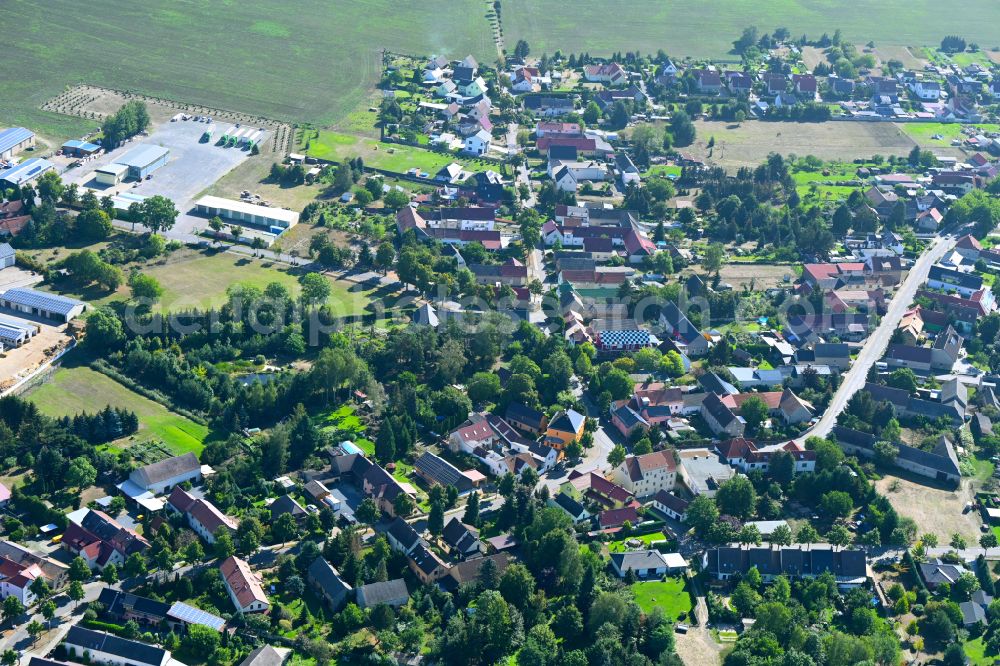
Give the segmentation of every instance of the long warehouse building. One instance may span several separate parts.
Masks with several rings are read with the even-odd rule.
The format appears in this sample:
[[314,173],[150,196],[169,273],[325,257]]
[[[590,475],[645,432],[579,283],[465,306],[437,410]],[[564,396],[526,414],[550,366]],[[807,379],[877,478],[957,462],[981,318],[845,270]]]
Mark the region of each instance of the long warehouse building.
[[215,216],[267,228],[272,233],[279,234],[297,224],[299,220],[299,213],[283,209],[263,206],[212,196],[204,196],[195,203],[197,212],[206,216]]
[[146,144],[137,147],[115,160],[115,163],[128,167],[128,177],[141,180],[167,163],[170,150],[161,146]]
[[51,162],[42,158],[31,158],[11,168],[4,170],[0,170],[0,182],[8,183],[11,186],[19,187],[36,179],[46,172],[55,168]]
[[26,288],[12,288],[0,294],[0,307],[7,308],[16,312],[48,319],[58,320],[67,323],[84,312],[87,306],[84,302],[70,298]]

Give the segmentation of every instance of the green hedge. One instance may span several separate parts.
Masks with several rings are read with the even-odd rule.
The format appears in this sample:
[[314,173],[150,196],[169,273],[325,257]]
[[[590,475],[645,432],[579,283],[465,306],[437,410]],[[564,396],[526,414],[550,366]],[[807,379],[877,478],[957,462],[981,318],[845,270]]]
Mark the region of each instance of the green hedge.
[[172,411],[201,425],[208,425],[208,421],[201,415],[185,408],[179,406],[168,396],[161,392],[147,387],[124,375],[116,368],[103,359],[98,359],[89,364],[92,369],[105,375],[129,389],[155,402],[162,404]]

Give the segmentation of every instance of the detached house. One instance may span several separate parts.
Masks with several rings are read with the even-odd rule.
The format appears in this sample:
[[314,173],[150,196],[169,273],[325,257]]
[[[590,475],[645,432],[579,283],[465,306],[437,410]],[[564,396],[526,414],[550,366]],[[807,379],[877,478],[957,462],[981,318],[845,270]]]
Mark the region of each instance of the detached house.
[[768,472],[772,457],[779,452],[785,452],[791,455],[794,461],[794,469],[795,473],[804,472],[811,472],[815,471],[816,455],[814,451],[807,450],[793,441],[782,444],[775,444],[767,446],[758,446],[755,441],[741,438],[736,438],[720,444],[721,456],[731,465],[745,473],[755,469]]
[[685,314],[681,312],[677,305],[669,301],[661,310],[659,322],[672,341],[689,357],[696,357],[706,354],[709,349],[709,341],[699,329],[695,327]]
[[637,456],[630,455],[614,470],[614,477],[617,483],[637,497],[643,498],[655,495],[661,491],[672,491],[676,485],[677,466],[672,450],[664,450]]
[[628,81],[627,73],[621,65],[615,62],[609,63],[589,65],[584,67],[584,77],[589,82],[596,82],[605,83],[612,86],[624,85]]
[[560,450],[570,443],[578,440],[583,434],[586,422],[586,417],[572,409],[558,411],[549,423],[545,432],[546,444]]
[[224,584],[237,611],[242,613],[265,612],[270,605],[259,578],[251,569],[247,562],[235,556],[231,556],[221,563],[220,568]]
[[224,514],[208,500],[193,497],[180,487],[175,487],[168,499],[167,506],[186,517],[189,525],[200,537],[210,544],[215,544],[216,535],[220,529],[227,531],[234,537],[238,526],[238,521]]

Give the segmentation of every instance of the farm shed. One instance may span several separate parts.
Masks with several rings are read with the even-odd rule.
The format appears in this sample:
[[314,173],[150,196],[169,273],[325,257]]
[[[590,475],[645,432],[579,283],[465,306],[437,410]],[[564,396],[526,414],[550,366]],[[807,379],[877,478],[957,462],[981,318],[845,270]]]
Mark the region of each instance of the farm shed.
[[27,288],[12,288],[0,295],[0,306],[23,313],[44,318],[59,320],[67,323],[84,312],[87,306],[84,302],[58,295],[42,292]]
[[30,158],[24,162],[9,169],[0,171],[0,183],[6,183],[11,186],[19,187],[36,179],[46,172],[54,168],[53,163],[41,158]]
[[138,146],[115,161],[115,163],[128,167],[128,176],[140,180],[166,164],[170,151],[165,147],[147,144]]
[[98,152],[101,148],[99,145],[76,139],[65,141],[61,148],[64,155],[78,157],[84,157],[92,155]]
[[95,180],[100,184],[110,186],[114,186],[122,182],[126,177],[129,171],[129,167],[124,164],[113,163],[102,167],[95,169]]
[[24,320],[0,315],[0,346],[6,349],[20,346],[38,333],[39,327]]
[[297,224],[299,219],[299,213],[283,209],[256,205],[234,200],[211,196],[204,196],[195,203],[198,213],[208,216],[218,216],[226,219],[239,221],[267,228],[271,233],[279,234]]
[[25,148],[35,145],[35,134],[26,128],[18,127],[14,127],[0,131],[0,159],[8,159]]

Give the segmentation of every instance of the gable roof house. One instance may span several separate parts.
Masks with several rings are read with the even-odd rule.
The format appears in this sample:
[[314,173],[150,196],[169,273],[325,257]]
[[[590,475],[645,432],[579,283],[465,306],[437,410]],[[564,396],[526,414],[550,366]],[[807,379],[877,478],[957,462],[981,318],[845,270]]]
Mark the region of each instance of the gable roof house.
[[63,640],[63,646],[70,654],[89,655],[90,662],[127,666],[165,666],[173,661],[170,652],[162,648],[135,640],[125,639],[109,633],[91,630],[77,625],[72,625]]
[[331,612],[338,612],[343,605],[353,596],[353,588],[341,578],[338,571],[322,557],[317,557],[309,567],[307,573],[307,580]]
[[401,552],[405,555],[409,555],[423,540],[413,527],[397,515],[390,524],[385,533],[388,541],[391,547]]
[[616,62],[587,65],[584,68],[584,76],[588,82],[599,82],[608,84],[612,86],[623,85],[628,81],[627,73],[621,65]]
[[299,504],[297,500],[290,495],[286,494],[274,500],[270,505],[270,514],[272,522],[276,521],[281,515],[290,514],[296,522],[300,522],[305,519],[308,514],[304,508]]
[[227,531],[234,537],[238,526],[238,520],[223,513],[210,501],[200,498],[195,498],[179,487],[174,487],[167,501],[167,506],[186,517],[189,525],[200,537],[210,544],[215,544],[216,535],[220,529]]
[[747,96],[752,92],[753,84],[753,78],[748,74],[744,72],[734,71],[728,71],[723,74],[730,92],[734,95],[743,96]]
[[230,556],[220,564],[220,570],[225,586],[236,609],[240,613],[265,612],[270,605],[267,597],[264,592],[260,578],[253,572],[247,562],[235,556]]
[[745,423],[743,419],[735,414],[731,408],[725,404],[717,394],[709,393],[701,403],[700,414],[714,434],[718,436],[741,437],[745,429]]
[[932,289],[938,289],[950,293],[957,293],[961,296],[968,298],[978,291],[983,288],[983,282],[981,277],[973,273],[965,273],[936,264],[930,268],[927,281],[927,286]]
[[659,322],[671,339],[684,350],[684,354],[690,357],[696,357],[706,354],[710,347],[708,339],[704,335],[687,317],[674,302],[668,302],[661,310]]
[[537,435],[542,433],[547,425],[548,420],[543,412],[528,407],[520,403],[512,402],[508,406],[504,416],[505,420],[512,425],[520,430]]
[[132,530],[124,527],[105,513],[97,510],[88,510],[78,523],[72,520],[68,523],[61,542],[61,546],[84,559],[90,568],[104,569],[108,564],[123,565],[128,556],[137,552],[144,552],[149,546],[149,542]]
[[755,441],[742,438],[734,438],[719,445],[721,456],[730,464],[746,474],[755,468],[766,473],[769,469],[771,460],[776,453],[781,452],[789,453],[794,461],[794,472],[814,472],[817,455],[814,451],[808,450],[793,441],[768,445],[758,445]]
[[448,462],[430,451],[424,451],[414,462],[414,472],[430,485],[455,486],[461,494],[472,490],[475,484],[471,478]]
[[435,552],[423,543],[419,543],[408,556],[408,566],[423,584],[429,584],[439,579],[447,574],[447,567],[443,561],[437,556]]
[[630,570],[637,578],[643,579],[653,577],[661,577],[667,574],[668,568],[666,560],[662,553],[656,550],[648,550],[632,551],[621,553],[612,553],[610,557],[612,569],[619,578],[624,578]]
[[452,517],[445,526],[442,533],[442,539],[449,547],[451,553],[463,559],[485,553],[486,547],[479,538],[477,529],[465,524],[456,517]]
[[662,491],[672,491],[676,485],[677,466],[672,450],[663,450],[641,455],[629,455],[613,472],[616,482],[637,497],[643,498],[652,496]]
[[394,501],[399,495],[404,494],[413,496],[417,493],[414,488],[408,484],[404,484],[399,481],[378,464],[373,463],[364,474],[362,478],[362,488],[364,493],[375,500],[381,511],[392,517],[396,515]]
[[713,69],[696,69],[691,71],[691,75],[697,91],[703,94],[717,94],[721,92],[722,88],[722,80],[718,71]]
[[689,502],[670,492],[661,489],[654,497],[651,506],[673,519],[683,522],[686,517],[686,512]]

